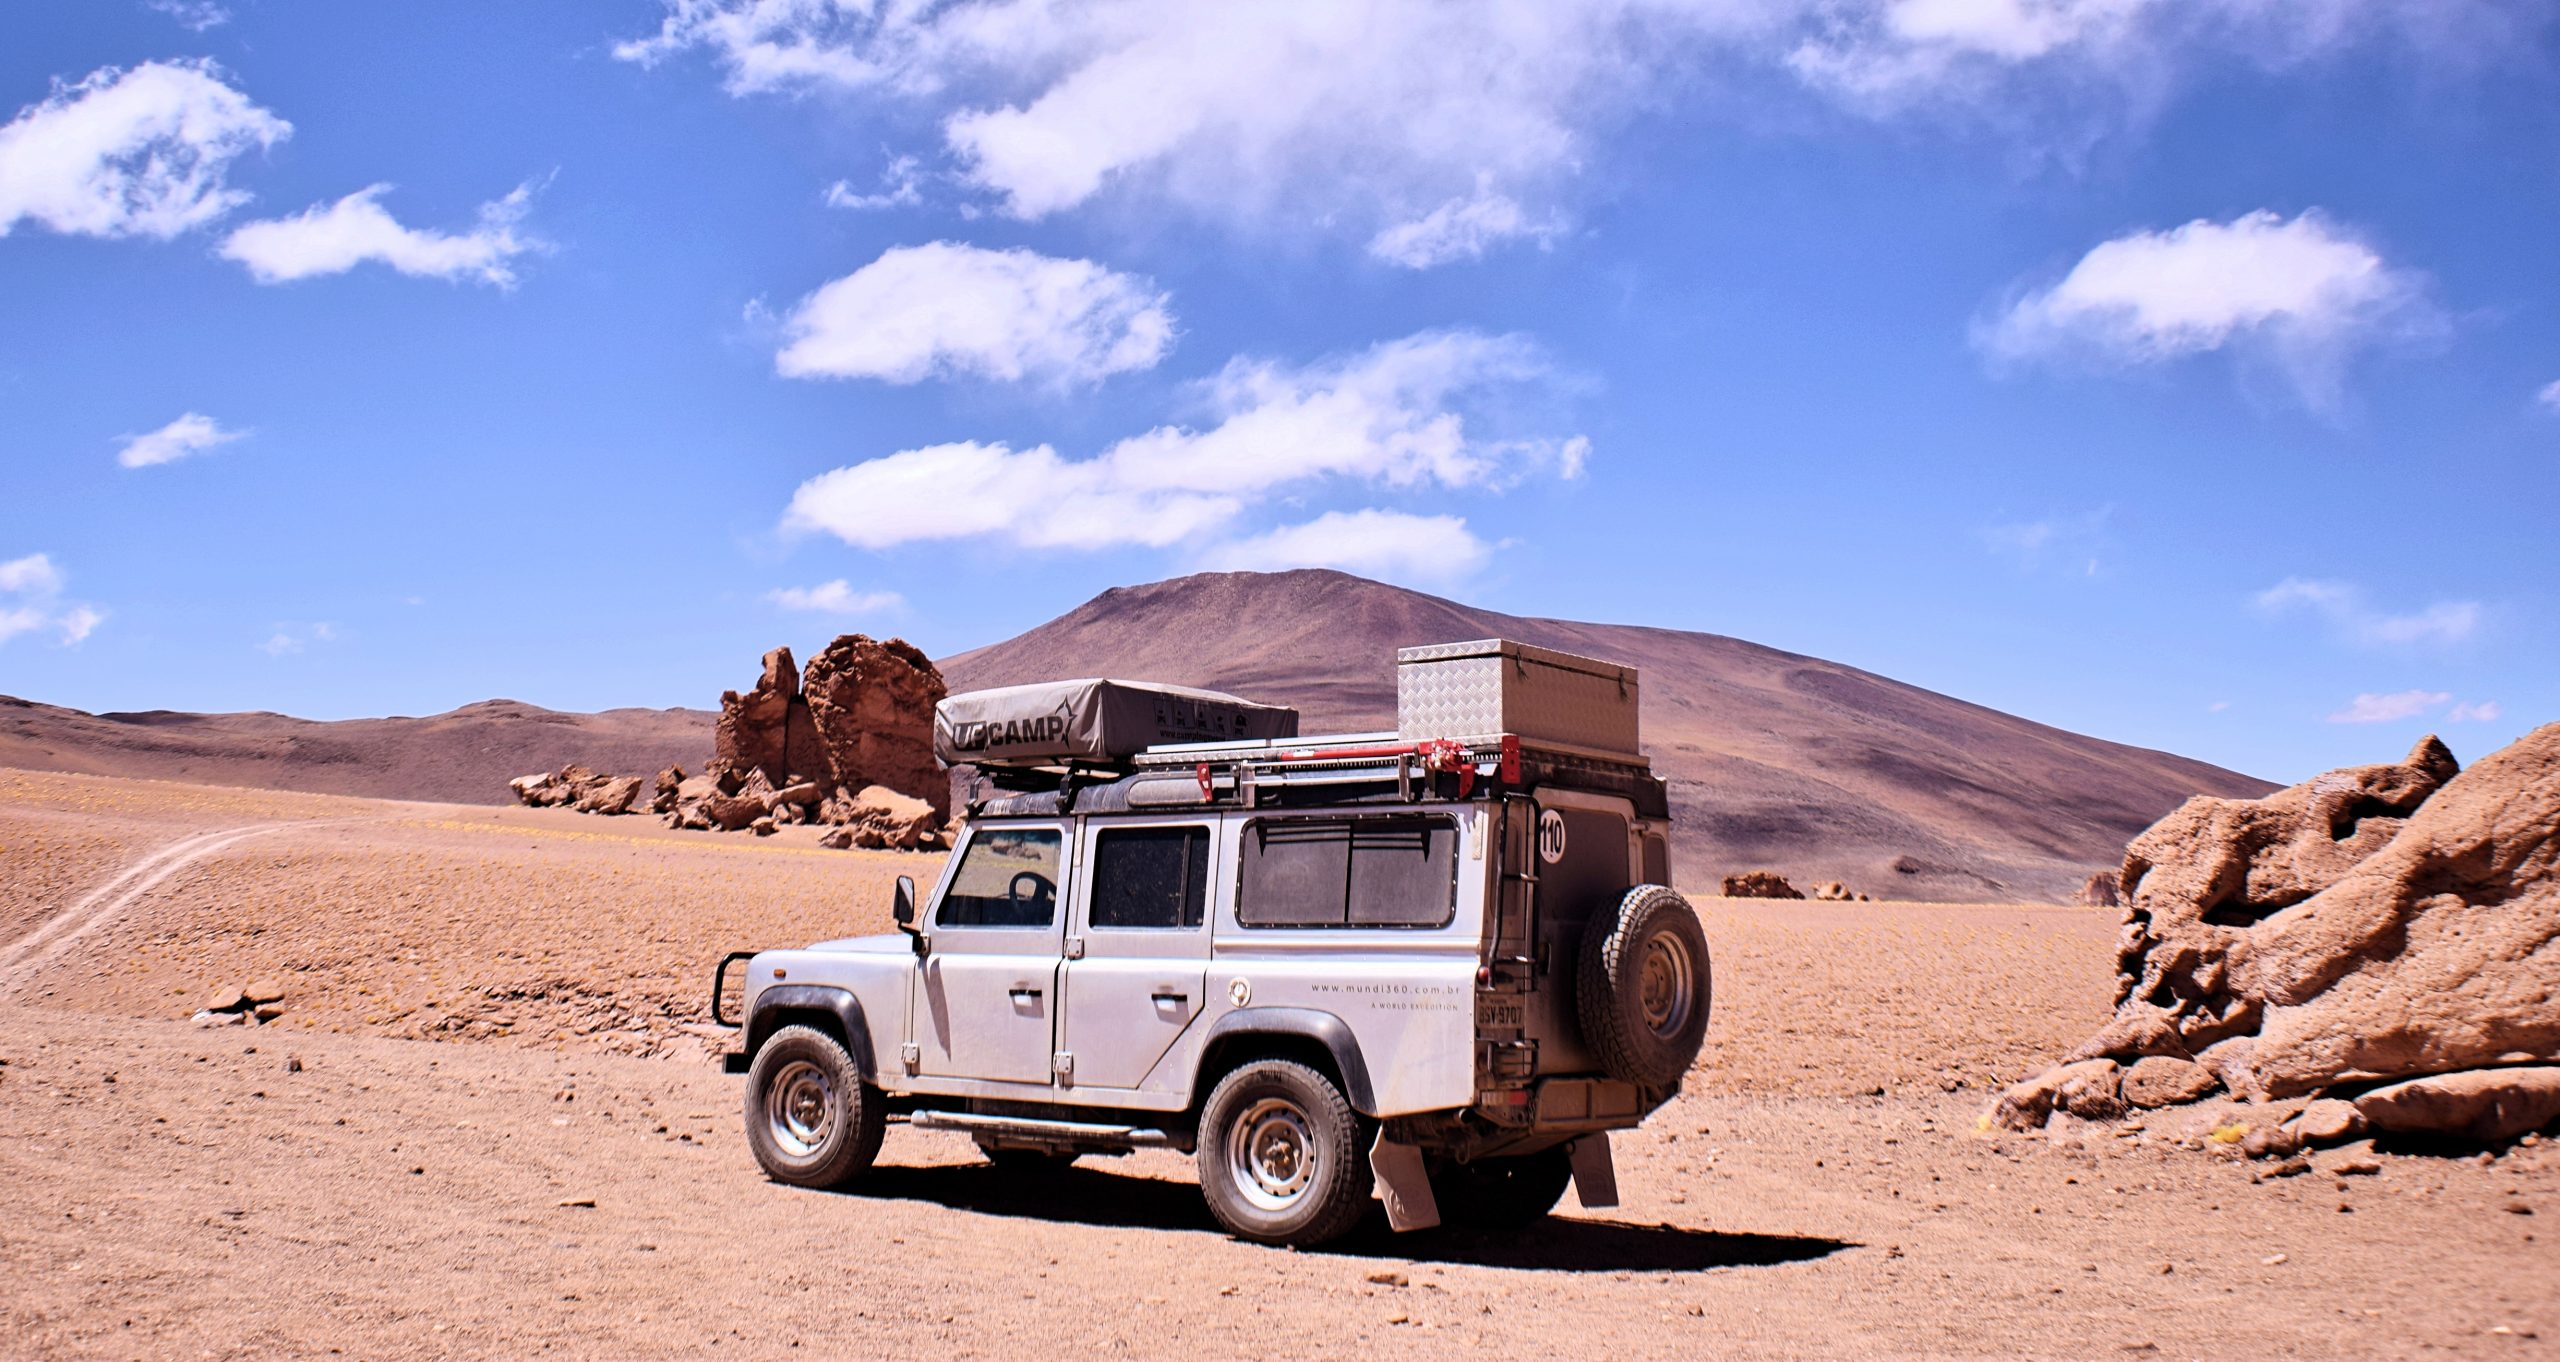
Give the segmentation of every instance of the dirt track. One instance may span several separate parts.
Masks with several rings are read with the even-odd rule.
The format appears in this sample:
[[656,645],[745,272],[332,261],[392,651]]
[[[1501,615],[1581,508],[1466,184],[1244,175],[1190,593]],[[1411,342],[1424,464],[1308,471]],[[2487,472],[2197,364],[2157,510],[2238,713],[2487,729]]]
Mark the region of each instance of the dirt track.
[[[996,1174],[960,1139],[893,1128],[880,1174],[857,1195],[799,1193],[763,1181],[737,1135],[739,1087],[699,1060],[702,968],[728,945],[805,939],[871,925],[890,877],[921,862],[669,833],[637,820],[341,800],[0,772],[0,961],[62,912],[124,898],[0,1003],[1,1352],[25,1356],[867,1355],[1430,1356],[2107,1357],[2549,1356],[2560,1336],[2560,1160],[2549,1143],[2509,1151],[2492,1165],[2386,1153],[2380,1175],[2251,1182],[2248,1167],[2143,1137],[2088,1130],[2063,1141],[1978,1136],[1984,1087],[2079,1037],[2102,1012],[2111,923],[2069,909],[1707,904],[1718,956],[1716,1045],[1684,1098],[1617,1146],[1627,1207],[1514,1242],[1365,1235],[1337,1253],[1260,1250],[1216,1233],[1178,1156],[1098,1160],[1045,1184]],[[268,1027],[199,1029],[183,1019],[207,985],[266,972],[290,983],[285,1019]],[[203,831],[319,819],[211,851],[135,894],[115,877]]]

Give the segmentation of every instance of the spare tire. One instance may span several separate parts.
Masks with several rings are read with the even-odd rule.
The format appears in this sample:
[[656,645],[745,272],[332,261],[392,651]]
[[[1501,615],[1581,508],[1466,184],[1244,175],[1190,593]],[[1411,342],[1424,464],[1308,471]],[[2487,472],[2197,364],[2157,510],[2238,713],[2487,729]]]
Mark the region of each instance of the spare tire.
[[1699,1053],[1707,1025],[1712,996],[1709,952],[1704,932],[1691,906],[1676,891],[1660,885],[1639,885],[1591,917],[1580,954],[1577,1005],[1585,1040],[1610,1075],[1649,1089],[1674,1089]]

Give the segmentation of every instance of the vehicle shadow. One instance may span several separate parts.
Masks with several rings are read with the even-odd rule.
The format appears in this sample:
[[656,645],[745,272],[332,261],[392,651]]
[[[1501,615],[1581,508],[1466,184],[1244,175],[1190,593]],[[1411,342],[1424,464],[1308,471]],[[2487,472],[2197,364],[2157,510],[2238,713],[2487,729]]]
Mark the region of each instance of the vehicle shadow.
[[[1323,1255],[1561,1272],[1693,1272],[1816,1261],[1863,1245],[1825,1237],[1695,1229],[1559,1216],[1527,1231],[1505,1234],[1436,1230],[1400,1235],[1387,1230],[1382,1213],[1373,1213],[1352,1235],[1312,1252]],[[865,1198],[916,1201],[982,1214],[1098,1227],[1221,1233],[1194,1185],[1082,1166],[1057,1172],[1006,1171],[986,1164],[875,1168],[841,1194]]]

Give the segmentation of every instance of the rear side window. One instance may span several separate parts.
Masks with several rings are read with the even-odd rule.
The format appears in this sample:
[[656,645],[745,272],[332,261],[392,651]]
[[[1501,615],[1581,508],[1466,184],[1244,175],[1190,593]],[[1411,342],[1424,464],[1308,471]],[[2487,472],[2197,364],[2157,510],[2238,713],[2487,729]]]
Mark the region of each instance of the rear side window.
[[1248,825],[1242,850],[1238,894],[1238,921],[1254,927],[1438,927],[1455,916],[1456,827],[1452,819],[1432,816],[1389,816],[1361,818],[1258,819]]
[[1106,830],[1096,834],[1089,923],[1097,929],[1196,928],[1204,923],[1210,836],[1205,826]]

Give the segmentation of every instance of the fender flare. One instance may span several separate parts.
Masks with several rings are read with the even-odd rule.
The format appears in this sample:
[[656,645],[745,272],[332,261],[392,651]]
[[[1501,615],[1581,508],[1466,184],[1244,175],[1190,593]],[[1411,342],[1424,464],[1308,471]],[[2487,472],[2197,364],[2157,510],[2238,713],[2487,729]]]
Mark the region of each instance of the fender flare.
[[1239,1036],[1281,1036],[1312,1040],[1324,1046],[1332,1056],[1352,1108],[1366,1115],[1375,1115],[1377,1104],[1367,1065],[1351,1028],[1338,1015],[1314,1009],[1293,1007],[1250,1007],[1228,1011],[1213,1024],[1202,1043],[1202,1056],[1215,1055],[1222,1041]]
[[863,1081],[870,1082],[876,1079],[875,1056],[866,1017],[858,998],[843,988],[811,984],[786,984],[770,986],[757,995],[746,1022],[744,1053],[751,1058],[792,1013],[815,1011],[833,1016],[841,1026],[846,1047]]

